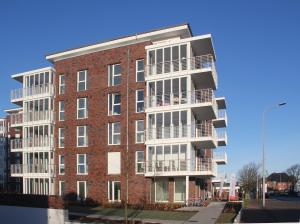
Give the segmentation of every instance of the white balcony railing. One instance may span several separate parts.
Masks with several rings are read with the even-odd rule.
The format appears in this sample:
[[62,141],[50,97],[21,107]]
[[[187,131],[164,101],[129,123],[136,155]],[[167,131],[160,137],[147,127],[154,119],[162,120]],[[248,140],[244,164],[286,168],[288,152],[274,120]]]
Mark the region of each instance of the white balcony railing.
[[40,147],[54,147],[54,138],[52,137],[36,137],[32,138],[27,138],[23,139],[23,148]]
[[11,164],[11,174],[32,174],[30,173],[39,174],[46,174],[55,175],[55,165],[51,164]]
[[187,125],[173,126],[161,127],[151,128],[146,130],[146,140],[168,139],[177,138],[186,138],[188,137],[193,138],[210,137],[214,139],[216,139],[216,132],[214,127],[212,124],[208,123],[209,124],[197,124]]
[[226,152],[222,151],[224,152],[214,152],[213,157],[215,161],[222,161],[227,162],[227,156]]
[[213,103],[214,108],[216,111],[217,107],[213,89],[200,89],[202,90],[198,90],[183,92],[176,94],[167,94],[161,95],[147,96],[145,99],[146,103],[146,107],[149,108],[165,106],[179,105],[184,104],[188,104],[209,103]]
[[148,66],[146,68],[147,72],[147,76],[149,77],[157,75],[165,74],[174,73],[187,70],[209,69],[212,69],[212,74],[215,81],[217,84],[217,76],[215,66],[214,59],[212,55],[200,55],[202,56],[197,56],[189,58],[184,58],[177,60],[167,61],[159,63],[146,65]]
[[21,139],[13,139],[11,140],[10,141],[10,146],[11,150],[15,150],[22,149],[23,147],[23,140]]
[[21,125],[23,122],[23,113],[14,113],[16,114],[11,114],[10,117],[10,122],[11,126]]
[[189,171],[210,172],[215,173],[216,166],[214,160],[211,158],[200,158],[197,165],[194,165],[197,163],[191,163],[191,160],[187,159],[167,160],[162,160],[146,161],[146,172],[158,173],[175,172]]
[[40,111],[24,112],[24,116],[23,117],[24,122],[28,122],[43,121],[50,121],[48,122],[54,121],[54,112],[52,110],[48,110],[46,111]]
[[227,132],[224,130],[218,130],[217,135],[219,141],[223,141],[227,142]]
[[25,97],[33,96],[43,94],[52,94],[54,93],[54,89],[53,84],[44,84],[42,85],[38,85],[30,87],[21,88],[12,90],[11,93],[11,101],[21,99]]

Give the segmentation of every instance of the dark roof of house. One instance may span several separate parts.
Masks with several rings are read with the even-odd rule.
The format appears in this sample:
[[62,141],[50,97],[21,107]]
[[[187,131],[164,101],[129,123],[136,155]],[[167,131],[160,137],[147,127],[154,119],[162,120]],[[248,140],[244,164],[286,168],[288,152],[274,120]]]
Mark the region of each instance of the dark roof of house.
[[285,173],[273,173],[267,177],[267,181],[283,182],[288,182],[289,180],[289,176]]

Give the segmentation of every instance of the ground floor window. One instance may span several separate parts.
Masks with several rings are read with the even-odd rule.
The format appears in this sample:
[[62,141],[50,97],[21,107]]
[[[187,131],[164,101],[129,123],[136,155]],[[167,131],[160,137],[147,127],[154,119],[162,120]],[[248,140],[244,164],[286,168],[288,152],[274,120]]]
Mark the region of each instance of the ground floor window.
[[77,198],[78,200],[82,200],[86,199],[87,193],[86,181],[77,181]]
[[184,202],[186,199],[186,184],[185,179],[175,179],[174,185],[175,183],[174,196],[174,201],[177,202]]
[[121,200],[121,186],[120,181],[109,181],[108,184],[108,200],[111,202],[120,202]]
[[158,202],[167,202],[168,200],[168,180],[159,180],[155,182],[155,201]]
[[60,196],[64,195],[65,191],[65,182],[63,181],[59,181],[59,194]]

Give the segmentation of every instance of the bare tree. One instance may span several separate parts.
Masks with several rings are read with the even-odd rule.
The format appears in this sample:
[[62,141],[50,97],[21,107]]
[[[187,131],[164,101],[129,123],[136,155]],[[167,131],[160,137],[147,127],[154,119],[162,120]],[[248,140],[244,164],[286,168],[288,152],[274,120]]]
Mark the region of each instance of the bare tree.
[[245,193],[255,192],[257,187],[259,165],[253,162],[250,163],[245,165],[239,170],[238,175],[239,182]]
[[291,191],[294,192],[295,188],[295,186],[300,179],[300,164],[296,164],[294,165],[293,165],[286,170],[287,175],[288,174],[292,185],[291,186]]

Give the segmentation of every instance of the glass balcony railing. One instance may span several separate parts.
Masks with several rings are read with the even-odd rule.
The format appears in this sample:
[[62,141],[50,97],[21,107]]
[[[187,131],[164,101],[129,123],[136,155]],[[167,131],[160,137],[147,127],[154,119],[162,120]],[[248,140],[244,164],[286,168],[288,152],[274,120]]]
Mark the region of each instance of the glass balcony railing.
[[21,88],[12,90],[11,93],[11,101],[17,100],[21,100],[22,98],[27,97],[43,94],[53,94],[54,92],[54,88],[53,84],[45,84],[41,85],[38,85],[30,87]]

